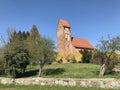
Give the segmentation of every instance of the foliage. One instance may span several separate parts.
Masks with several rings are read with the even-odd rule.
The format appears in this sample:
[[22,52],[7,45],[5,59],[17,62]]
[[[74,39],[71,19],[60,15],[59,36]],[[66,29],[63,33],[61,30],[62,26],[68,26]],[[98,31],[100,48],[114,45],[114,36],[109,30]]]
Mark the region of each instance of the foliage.
[[92,57],[92,51],[84,49],[85,50],[81,50],[80,52],[82,55],[82,62],[85,63],[89,63]]
[[[114,52],[113,52],[110,58],[113,59],[114,58],[119,61],[120,61],[120,54],[118,50],[118,52],[116,51]],[[111,52],[107,52],[107,56],[109,56]]]
[[63,60],[67,60],[69,62],[81,62],[82,58],[82,54],[78,53],[73,53],[75,54],[71,53],[67,53],[63,54],[64,53],[59,53],[55,55],[55,58],[57,62],[62,62]]
[[116,50],[118,50],[119,52],[120,48],[120,37],[118,36],[112,38],[110,37],[108,37],[108,40],[103,40],[105,39],[100,40],[100,44],[98,44],[98,48],[97,53],[95,57],[95,60],[97,58],[101,59],[102,63],[106,64],[106,66],[107,70],[112,71],[112,70],[116,64],[117,64],[118,60],[115,55]]
[[100,65],[104,64],[104,53],[103,53],[98,50],[94,50],[93,54],[93,58],[89,61],[92,63]]
[[62,60],[63,54],[61,53],[56,53],[54,56],[56,61],[58,62],[62,62]]
[[4,58],[2,57],[0,57],[0,74],[4,74]]
[[25,49],[21,49],[17,47],[17,49],[16,47],[13,53],[7,53],[5,54],[6,66],[6,73],[10,73],[9,74],[13,76],[11,77],[15,77],[13,78],[17,77],[18,72],[19,73],[24,73],[26,68],[29,63],[29,59],[28,56],[29,58],[28,51]]
[[83,57],[81,53],[76,53],[74,57],[77,63],[78,62],[82,62],[82,57]]
[[1,46],[0,51],[0,74],[3,74],[4,72],[4,57],[3,52],[3,48]]
[[27,35],[27,33],[26,35],[23,31],[23,34],[20,30],[18,33],[15,31],[11,33],[9,40],[5,47],[4,53],[5,63],[5,72],[10,75],[14,78],[17,77],[18,74],[20,73],[24,73],[26,68],[29,63],[29,53],[25,45],[25,42],[27,38],[26,39]]
[[41,48],[39,44],[41,43],[41,37],[36,26],[34,25],[33,25],[30,31],[30,34],[28,38],[27,39],[27,47],[30,53],[31,58],[30,59],[31,62],[34,62],[40,59],[37,58],[40,58],[41,52],[41,50],[38,50]]
[[28,38],[28,49],[30,53],[31,57],[31,61],[34,62],[38,62],[40,66],[39,69],[39,76],[40,76],[42,71],[43,71],[44,64],[48,63],[52,58],[53,60],[54,46],[53,41],[51,39],[43,37],[41,37],[36,26],[34,25],[33,25],[30,32],[30,36]]
[[53,41],[49,38],[43,37],[41,37],[36,26],[34,25],[33,25],[30,31],[30,33],[28,32],[23,32],[25,31],[21,32],[21,31],[16,32],[16,30],[13,30],[9,28],[8,31],[8,40],[9,41],[5,42],[5,46],[3,47],[5,47],[3,56],[5,63],[5,65],[1,59],[1,56],[0,58],[0,62],[1,62],[3,63],[0,63],[0,68],[1,67],[5,66],[5,70],[5,73],[12,76],[14,78],[18,76],[19,73],[19,76],[21,76],[20,74],[26,73],[25,72],[26,68],[29,63],[38,63],[40,65],[39,70],[39,76],[42,71],[44,64],[48,63],[48,62],[54,58],[53,56],[54,50],[54,45]]

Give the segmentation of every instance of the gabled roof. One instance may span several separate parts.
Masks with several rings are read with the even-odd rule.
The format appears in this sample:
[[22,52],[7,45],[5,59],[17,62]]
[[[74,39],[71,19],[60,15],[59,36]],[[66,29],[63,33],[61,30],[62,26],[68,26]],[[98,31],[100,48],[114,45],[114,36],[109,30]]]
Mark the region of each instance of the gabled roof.
[[94,49],[94,47],[90,44],[88,40],[83,39],[79,38],[72,38],[72,42],[71,40],[73,46],[79,48],[90,49]]
[[60,19],[59,21],[63,26],[70,27],[69,23],[65,20]]

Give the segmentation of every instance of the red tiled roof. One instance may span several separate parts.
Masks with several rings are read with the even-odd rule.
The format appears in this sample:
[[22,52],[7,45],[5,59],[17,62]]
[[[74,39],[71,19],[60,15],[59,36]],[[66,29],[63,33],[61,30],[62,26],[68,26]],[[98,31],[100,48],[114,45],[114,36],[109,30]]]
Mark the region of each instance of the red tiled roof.
[[65,20],[60,19],[62,20],[59,21],[63,26],[70,27],[69,23]]
[[94,49],[94,47],[90,44],[88,40],[77,38],[72,38],[72,44],[74,47],[83,48],[90,49]]

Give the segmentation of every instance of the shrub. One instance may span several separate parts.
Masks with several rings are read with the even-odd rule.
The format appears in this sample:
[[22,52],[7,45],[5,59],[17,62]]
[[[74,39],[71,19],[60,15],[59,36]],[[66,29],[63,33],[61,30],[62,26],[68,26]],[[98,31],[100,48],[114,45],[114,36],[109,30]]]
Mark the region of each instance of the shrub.
[[63,53],[59,53],[55,55],[55,60],[58,62],[62,62],[60,61],[67,60],[69,62],[81,62],[82,60],[82,54],[81,53],[77,53],[73,54],[74,53],[69,53],[61,54]]
[[80,52],[82,55],[82,62],[85,63],[89,63],[91,59],[92,55],[92,51],[84,49],[85,50],[81,50]]
[[61,62],[62,58],[63,58],[63,54],[61,53],[56,54],[54,55],[55,59],[57,62]]
[[93,56],[91,60],[90,61],[91,63],[100,65],[104,64],[104,60],[105,56],[104,58],[104,53],[101,52],[97,50],[96,49],[93,53]]
[[75,57],[76,62],[82,62],[82,54],[80,53],[76,53],[74,57]]

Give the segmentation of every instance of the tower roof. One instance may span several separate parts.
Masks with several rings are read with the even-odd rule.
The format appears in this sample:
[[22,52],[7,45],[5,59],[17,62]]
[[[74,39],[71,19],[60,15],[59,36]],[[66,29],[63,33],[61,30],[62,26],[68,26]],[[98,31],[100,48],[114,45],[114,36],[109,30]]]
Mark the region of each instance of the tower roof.
[[61,19],[59,21],[63,26],[70,27],[69,23],[65,20]]
[[83,39],[79,38],[72,38],[72,45],[75,47],[87,49],[94,49],[94,47],[90,44],[88,40]]

